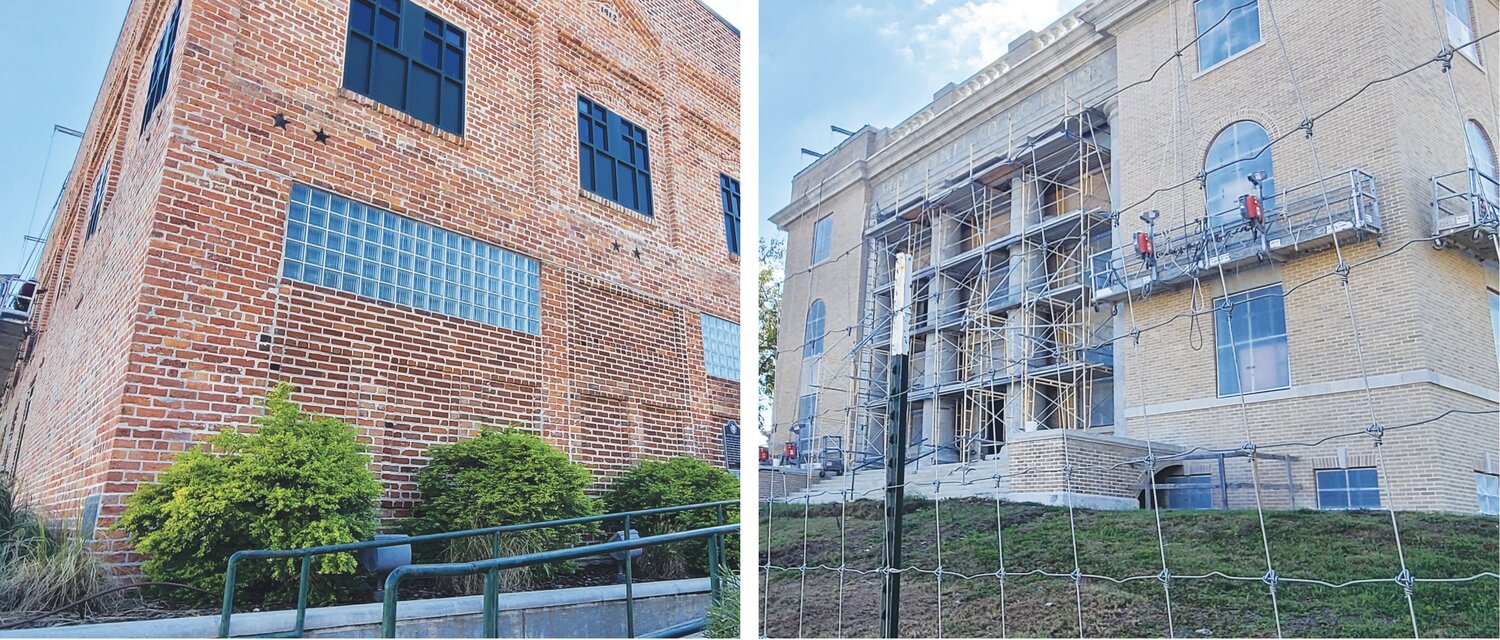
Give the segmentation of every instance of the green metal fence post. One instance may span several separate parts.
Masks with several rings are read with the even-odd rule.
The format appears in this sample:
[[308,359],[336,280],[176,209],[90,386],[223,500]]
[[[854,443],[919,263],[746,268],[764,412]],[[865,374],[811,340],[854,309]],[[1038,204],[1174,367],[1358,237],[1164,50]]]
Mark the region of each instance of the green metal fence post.
[[311,554],[302,555],[300,572],[297,605],[297,609],[293,637],[301,637],[304,630],[310,586],[310,574]]
[[[634,618],[633,583],[633,550],[626,550],[625,555],[625,564],[624,571],[625,575],[626,613],[626,630],[628,638],[636,638]],[[627,514],[624,518],[624,526],[622,538],[628,542],[631,538],[631,517]]]
[[387,575],[385,583],[382,622],[382,638],[394,638],[396,631],[397,608],[399,599],[399,584],[405,567],[398,567]]
[[720,542],[718,533],[710,538],[708,546],[709,573],[710,587],[710,606],[718,604],[720,597],[720,570],[719,565],[720,559],[718,547]]
[[[498,609],[499,569],[492,569],[486,573],[483,606],[485,638],[498,638]],[[491,544],[492,558],[501,558],[501,534],[497,532],[491,535]]]
[[497,570],[491,570],[485,573],[483,602],[484,638],[498,638],[498,597],[499,583]]
[[[728,563],[727,544],[727,539],[716,535],[717,542],[719,546],[719,558],[721,562]],[[726,514],[724,505],[721,504],[716,507],[717,520],[716,525],[723,526],[727,524]]]
[[220,638],[229,638],[230,620],[232,613],[233,601],[237,570],[237,563],[240,556],[240,552],[234,552],[228,560],[227,565],[218,636]]

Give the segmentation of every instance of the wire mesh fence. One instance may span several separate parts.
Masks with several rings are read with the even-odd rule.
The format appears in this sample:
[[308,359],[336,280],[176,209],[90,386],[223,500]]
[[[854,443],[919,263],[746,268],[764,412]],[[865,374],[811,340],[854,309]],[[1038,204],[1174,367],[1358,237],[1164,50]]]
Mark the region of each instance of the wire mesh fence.
[[[1380,294],[1379,265],[1428,249],[1441,237],[1412,237],[1376,248],[1351,246],[1381,233],[1375,178],[1357,169],[1331,171],[1322,165],[1314,125],[1375,87],[1432,66],[1447,70],[1462,44],[1370,81],[1317,113],[1310,107],[1270,2],[1260,3],[1301,120],[1234,165],[1299,140],[1318,180],[1278,192],[1252,177],[1260,195],[1234,212],[1245,220],[1156,233],[1154,223],[1125,260],[1115,256],[1126,216],[1167,197],[1206,212],[1213,206],[1183,190],[1225,166],[1158,188],[1123,207],[1097,121],[1105,100],[1149,83],[1176,60],[1176,101],[1190,102],[1180,55],[1189,41],[1147,78],[1118,88],[1094,105],[1066,105],[1054,147],[1045,133],[1003,153],[1019,169],[1007,192],[971,180],[955,188],[928,176],[917,201],[875,207],[861,248],[868,252],[866,314],[859,325],[824,330],[816,339],[822,361],[835,360],[853,399],[847,406],[804,410],[796,422],[803,443],[834,433],[848,443],[803,458],[813,464],[834,455],[848,473],[818,482],[810,477],[763,496],[760,520],[761,626],[767,637],[859,637],[879,635],[892,603],[882,600],[883,579],[902,581],[900,634],[913,637],[1305,635],[1373,636],[1500,635],[1500,518],[1442,513],[1420,468],[1435,442],[1493,450],[1500,441],[1500,408],[1481,397],[1432,403],[1378,380],[1369,355],[1368,307],[1355,300]],[[1263,304],[1316,300],[1321,329],[1333,335],[1327,355],[1347,362],[1356,375],[1317,412],[1317,429],[1282,429],[1247,397],[1262,383],[1242,359],[1267,357],[1247,328]],[[1113,357],[1140,364],[1158,341],[1185,337],[1193,351],[1213,346],[1232,373],[1212,419],[1231,434],[1200,445],[1151,411],[1153,395],[1176,372],[1136,368],[1116,379]],[[1227,295],[1243,270],[1267,259],[1282,242],[1327,254],[1260,295]],[[1172,314],[1137,309],[1147,298],[1175,290],[1186,304]],[[888,377],[898,342],[913,355],[907,385]],[[905,429],[911,441],[905,451],[887,451],[888,429]],[[1482,225],[1474,231],[1500,254],[1500,229]],[[898,536],[905,551],[899,563],[890,563],[888,532]],[[885,482],[888,463],[907,469],[899,488]],[[904,494],[897,530],[887,502]],[[984,159],[971,157],[968,178],[984,174]],[[1138,408],[1115,426],[1116,403]],[[1448,76],[1456,116],[1464,110]],[[893,394],[910,408],[890,412]],[[1156,261],[1173,261],[1169,278]]]

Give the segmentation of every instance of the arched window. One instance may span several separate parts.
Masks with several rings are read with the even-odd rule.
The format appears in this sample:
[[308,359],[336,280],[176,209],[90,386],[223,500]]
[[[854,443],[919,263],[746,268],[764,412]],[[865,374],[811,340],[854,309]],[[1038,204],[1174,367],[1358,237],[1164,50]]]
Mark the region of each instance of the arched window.
[[[1248,194],[1264,195],[1264,208],[1269,211],[1273,206],[1275,192],[1269,136],[1261,126],[1251,121],[1240,121],[1231,125],[1219,134],[1211,144],[1204,162],[1207,212],[1213,225],[1223,224],[1239,220],[1239,197]],[[1248,178],[1262,172],[1267,178],[1259,188]]]
[[806,318],[804,336],[805,340],[803,354],[804,358],[822,355],[824,348],[825,318],[825,307],[824,302],[820,299],[815,301],[810,305]]
[[1500,203],[1500,185],[1496,185],[1500,175],[1497,171],[1497,163],[1495,151],[1484,131],[1477,122],[1469,120],[1465,122],[1465,130],[1468,155],[1468,168],[1479,174],[1472,177],[1473,183],[1470,188],[1476,193],[1482,195],[1489,203]]

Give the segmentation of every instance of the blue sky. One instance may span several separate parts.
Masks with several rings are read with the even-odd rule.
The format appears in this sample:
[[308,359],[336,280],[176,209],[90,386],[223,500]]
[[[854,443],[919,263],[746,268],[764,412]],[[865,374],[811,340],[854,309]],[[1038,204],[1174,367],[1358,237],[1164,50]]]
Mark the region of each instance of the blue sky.
[[803,147],[823,153],[844,138],[830,130],[831,124],[853,131],[866,124],[881,127],[894,126],[931,101],[932,93],[949,82],[959,82],[1004,53],[1009,42],[1028,30],[1041,29],[1080,3],[1076,0],[865,0],[846,2],[791,0],[762,0],[760,6],[760,137],[761,215],[763,238],[773,233],[766,218],[788,202],[792,177],[813,159],[798,152]]
[[[127,9],[129,0],[49,0],[42,2],[3,0],[0,4],[0,72],[0,120],[6,124],[6,142],[0,146],[0,252],[0,273],[12,273],[21,269],[23,235],[39,233],[72,162],[79,140],[63,134],[56,134],[50,162],[46,162],[49,141],[53,140],[54,123],[82,131],[85,127]],[[41,192],[35,220],[29,228],[40,182]]]

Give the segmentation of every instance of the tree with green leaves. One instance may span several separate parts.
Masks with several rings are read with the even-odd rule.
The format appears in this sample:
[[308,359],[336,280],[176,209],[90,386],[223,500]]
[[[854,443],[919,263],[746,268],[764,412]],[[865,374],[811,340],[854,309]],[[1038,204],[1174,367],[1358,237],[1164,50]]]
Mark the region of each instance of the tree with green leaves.
[[758,350],[758,380],[759,384],[758,413],[759,429],[768,442],[771,438],[773,426],[768,418],[770,412],[774,389],[778,346],[777,342],[784,272],[785,240],[780,238],[762,238],[759,246],[760,264],[758,287],[759,319],[760,323]]

